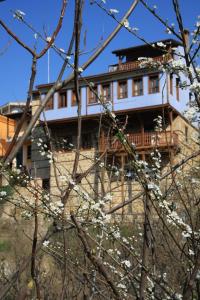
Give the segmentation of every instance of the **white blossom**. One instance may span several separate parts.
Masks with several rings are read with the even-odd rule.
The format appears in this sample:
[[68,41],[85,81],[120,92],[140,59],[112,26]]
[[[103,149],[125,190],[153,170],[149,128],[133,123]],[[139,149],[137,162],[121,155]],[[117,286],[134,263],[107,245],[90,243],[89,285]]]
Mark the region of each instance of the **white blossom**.
[[48,246],[50,242],[51,241],[45,240],[43,243],[44,248],[45,247],[49,247]]
[[123,263],[121,264],[123,264],[127,267],[130,268],[131,266],[131,264],[129,260],[125,260],[121,262]]
[[126,19],[125,19],[123,24],[125,28],[129,28],[129,21]]
[[52,38],[50,37],[46,37],[46,41],[49,43],[50,42]]
[[5,191],[0,191],[0,196],[3,197],[7,195],[7,192]]
[[25,18],[24,17],[26,14],[22,11],[18,9],[18,10],[15,11],[13,15],[13,17],[21,21]]
[[157,42],[157,46],[164,48],[166,48],[166,45],[162,42]]
[[116,9],[109,9],[109,10],[111,14],[116,14],[120,12]]

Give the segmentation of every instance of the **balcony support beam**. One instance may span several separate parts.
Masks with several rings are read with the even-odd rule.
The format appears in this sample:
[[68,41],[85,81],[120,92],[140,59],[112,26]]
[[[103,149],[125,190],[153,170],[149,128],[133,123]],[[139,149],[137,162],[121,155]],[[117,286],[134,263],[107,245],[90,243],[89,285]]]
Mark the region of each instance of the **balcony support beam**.
[[172,146],[173,142],[173,111],[171,110],[169,110],[169,117],[170,131],[170,143]]
[[[125,201],[125,197],[124,184],[124,172],[125,160],[125,156],[123,153],[121,156],[121,197],[122,201]],[[122,215],[123,216],[124,214],[124,210],[123,208]]]

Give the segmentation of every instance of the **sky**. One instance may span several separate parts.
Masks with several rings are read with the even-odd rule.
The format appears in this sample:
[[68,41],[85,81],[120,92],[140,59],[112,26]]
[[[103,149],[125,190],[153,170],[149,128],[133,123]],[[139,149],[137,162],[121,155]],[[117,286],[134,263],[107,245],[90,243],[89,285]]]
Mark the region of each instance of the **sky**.
[[[23,23],[13,18],[13,12],[18,9],[24,12],[26,22],[39,32],[50,36],[56,26],[58,20],[62,2],[61,0],[36,0],[32,1],[22,0],[6,0],[0,3],[0,19],[22,40],[31,47],[35,46],[38,53],[45,44],[41,41],[35,39],[34,32],[30,31]],[[4,29],[0,25],[0,80],[1,84],[0,93],[0,106],[11,101],[25,101],[27,96],[27,91],[29,82],[31,62],[32,57],[7,34]],[[116,22],[95,4],[91,5],[89,0],[85,0],[82,31],[81,44],[82,56],[81,54],[80,63],[84,63],[93,52],[93,50],[106,38],[116,25]],[[142,42],[123,28],[114,39],[98,58],[82,75],[89,75],[107,72],[108,66],[117,62],[116,57],[112,54],[112,50],[140,45]],[[140,3],[129,18],[129,23],[131,27],[137,27],[139,36],[140,35],[149,41],[155,41],[174,37],[171,35],[167,34],[165,29]],[[55,43],[58,48],[67,49],[71,35],[73,23],[74,5],[74,0],[69,0],[62,28]],[[179,0],[185,28],[192,31],[200,13],[200,0]],[[172,0],[147,0],[151,7],[157,6],[156,11],[166,20],[170,23],[174,23],[177,29],[175,16],[172,7]],[[50,82],[55,81],[63,62],[61,58],[51,49],[49,53],[50,78]],[[35,86],[48,82],[48,60],[47,55],[38,61],[36,81]],[[115,16],[120,19],[132,3],[132,0],[107,0],[104,6],[107,9],[116,9],[120,12]],[[64,77],[66,77],[70,70],[66,70]]]

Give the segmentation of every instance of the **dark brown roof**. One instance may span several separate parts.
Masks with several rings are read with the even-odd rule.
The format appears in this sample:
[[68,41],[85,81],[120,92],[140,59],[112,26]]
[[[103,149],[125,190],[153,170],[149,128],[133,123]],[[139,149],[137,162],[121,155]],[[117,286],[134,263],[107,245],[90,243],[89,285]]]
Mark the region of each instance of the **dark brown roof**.
[[156,44],[155,45],[160,42],[161,42],[167,46],[169,48],[170,46],[174,47],[181,46],[182,44],[176,40],[172,39],[166,39],[164,40],[163,40],[152,42],[148,44],[144,44],[132,47],[114,50],[115,51],[111,52],[117,56],[122,56],[133,55],[136,57],[142,56],[146,56],[148,53],[148,56],[156,56],[164,53],[162,49],[153,48],[152,45],[152,44]]

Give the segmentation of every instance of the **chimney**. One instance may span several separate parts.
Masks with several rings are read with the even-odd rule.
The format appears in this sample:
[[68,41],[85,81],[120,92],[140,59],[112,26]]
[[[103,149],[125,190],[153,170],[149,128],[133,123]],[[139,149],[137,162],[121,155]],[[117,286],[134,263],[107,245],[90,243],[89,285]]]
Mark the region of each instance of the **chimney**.
[[189,50],[189,35],[190,33],[188,29],[184,29],[183,32],[184,44],[185,42],[187,53]]

